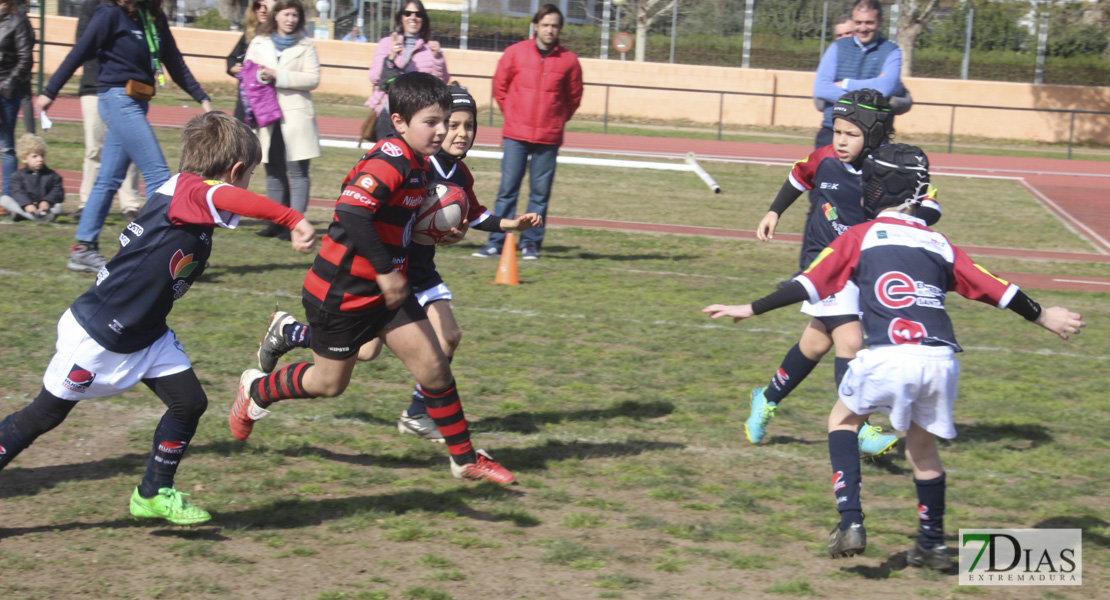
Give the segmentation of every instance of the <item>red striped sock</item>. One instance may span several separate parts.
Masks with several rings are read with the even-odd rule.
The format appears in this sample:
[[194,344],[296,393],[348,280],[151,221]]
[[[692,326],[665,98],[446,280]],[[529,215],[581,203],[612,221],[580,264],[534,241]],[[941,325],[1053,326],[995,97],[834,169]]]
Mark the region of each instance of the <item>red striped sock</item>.
[[470,441],[470,435],[465,417],[454,381],[446,388],[437,390],[422,387],[428,414],[432,418],[443,437],[454,462],[459,465],[468,464],[476,462],[477,457]]
[[266,408],[271,404],[280,400],[298,398],[307,398],[312,396],[305,392],[303,385],[304,376],[313,363],[302,362],[288,365],[279,370],[256,381],[251,387],[250,396],[261,408]]

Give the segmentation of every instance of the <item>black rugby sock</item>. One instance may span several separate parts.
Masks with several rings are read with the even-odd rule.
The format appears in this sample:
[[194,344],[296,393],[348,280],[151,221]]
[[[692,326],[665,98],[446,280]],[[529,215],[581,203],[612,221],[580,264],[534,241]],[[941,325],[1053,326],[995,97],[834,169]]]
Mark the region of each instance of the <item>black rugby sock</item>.
[[922,547],[928,549],[944,543],[944,526],[946,475],[942,473],[939,477],[928,480],[921,480],[914,478],[918,499],[919,529],[920,534],[919,541]]
[[154,434],[152,450],[143,479],[139,486],[139,495],[144,498],[153,498],[161,488],[173,488],[175,475],[184,454],[196,431],[197,424],[182,424],[173,419],[168,411],[163,416]]
[[764,393],[766,400],[777,404],[787,397],[812,371],[819,362],[808,358],[801,352],[799,344],[795,344],[786,354],[776,374],[772,378]]
[[833,473],[832,481],[833,491],[841,517],[840,529],[845,530],[853,523],[862,523],[863,519],[860,492],[862,484],[857,434],[851,431],[838,430],[828,433],[829,454]]
[[311,348],[311,328],[306,324],[295,322],[295,323],[283,326],[282,334],[285,341],[296,347],[303,348]]

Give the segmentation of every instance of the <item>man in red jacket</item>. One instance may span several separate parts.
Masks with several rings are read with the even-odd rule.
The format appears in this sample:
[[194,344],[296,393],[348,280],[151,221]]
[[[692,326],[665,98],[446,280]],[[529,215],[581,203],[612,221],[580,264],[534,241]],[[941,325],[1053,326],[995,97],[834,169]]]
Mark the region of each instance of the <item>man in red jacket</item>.
[[[502,178],[494,211],[498,218],[512,218],[516,212],[517,198],[528,161],[531,156],[529,205],[526,212],[538,213],[545,221],[559,147],[562,143],[564,126],[580,105],[583,91],[582,71],[576,55],[560,45],[558,37],[565,19],[555,4],[543,4],[533,18],[534,38],[519,42],[506,49],[498,64],[493,80],[494,96],[504,116]],[[538,259],[545,231],[543,226],[530,229],[521,234],[521,257],[526,260]],[[481,257],[497,256],[501,253],[505,233],[491,233],[487,244],[473,255]]]

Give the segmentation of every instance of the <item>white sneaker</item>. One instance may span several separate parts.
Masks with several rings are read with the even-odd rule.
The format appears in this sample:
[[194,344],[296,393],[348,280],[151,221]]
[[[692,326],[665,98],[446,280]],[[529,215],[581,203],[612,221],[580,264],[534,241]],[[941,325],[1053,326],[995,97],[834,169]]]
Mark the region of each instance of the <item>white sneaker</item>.
[[410,417],[406,409],[402,414],[397,424],[398,431],[403,434],[418,436],[434,443],[444,444],[445,440],[432,418],[426,413]]

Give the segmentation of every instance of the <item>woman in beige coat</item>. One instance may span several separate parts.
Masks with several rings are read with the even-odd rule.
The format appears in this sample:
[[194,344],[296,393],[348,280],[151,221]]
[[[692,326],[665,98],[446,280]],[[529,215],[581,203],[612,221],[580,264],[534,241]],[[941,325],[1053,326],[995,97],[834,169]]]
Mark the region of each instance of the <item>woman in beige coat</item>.
[[[269,19],[260,25],[256,35],[248,47],[245,58],[259,65],[258,78],[260,82],[274,85],[282,116],[280,121],[256,131],[261,141],[266,175],[266,194],[272,200],[291,207],[303,214],[307,207],[310,186],[308,161],[321,155],[319,133],[310,92],[318,86],[320,75],[320,66],[314,43],[304,35],[305,21],[303,4],[298,0],[277,0],[272,6]],[[276,225],[260,231],[258,235],[288,239],[289,232]]]

